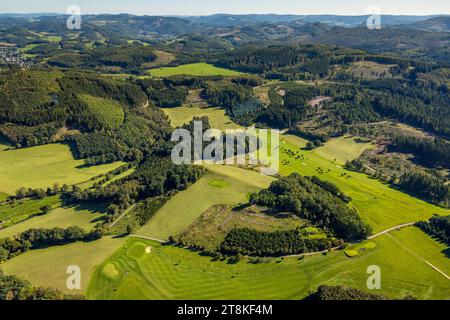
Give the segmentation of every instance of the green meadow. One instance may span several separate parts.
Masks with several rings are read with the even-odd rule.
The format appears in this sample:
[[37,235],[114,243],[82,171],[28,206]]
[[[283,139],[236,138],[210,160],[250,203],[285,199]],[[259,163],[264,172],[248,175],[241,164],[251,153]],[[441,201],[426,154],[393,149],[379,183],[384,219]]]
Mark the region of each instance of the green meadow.
[[369,142],[361,143],[356,141],[357,137],[349,136],[341,136],[343,137],[334,138],[329,141],[323,146],[317,149],[316,148],[316,153],[321,156],[328,159],[335,159],[337,164],[344,165],[348,161],[354,160],[360,156],[365,150],[372,149],[376,146]]
[[101,264],[91,279],[86,296],[91,299],[275,299],[302,299],[322,284],[335,285],[339,284],[367,290],[367,266],[378,265],[381,270],[381,289],[375,292],[385,294],[392,298],[401,298],[411,293],[419,299],[450,299],[450,282],[441,274],[421,260],[422,256],[434,265],[441,267],[444,272],[450,273],[448,259],[444,254],[445,246],[435,241],[413,227],[374,239],[377,246],[359,257],[349,258],[341,251],[299,259],[295,257],[287,257],[283,259],[266,258],[257,263],[252,263],[247,257],[235,264],[231,264],[226,261],[212,261],[210,257],[203,256],[185,249],[140,239],[131,239],[112,256]]
[[52,187],[55,183],[72,185],[87,181],[93,177],[113,170],[123,164],[120,162],[98,166],[83,168],[79,168],[84,164],[84,160],[75,160],[72,155],[69,146],[62,144],[49,144],[35,147],[5,151],[0,152],[0,193],[13,194],[21,187],[42,188]]
[[[97,224],[99,219],[104,216],[105,212],[104,208],[98,205],[84,205],[86,206],[68,207],[60,207],[53,210],[48,214],[35,217],[29,219],[6,228],[0,230],[0,238],[11,237],[32,228],[42,228],[47,229],[56,227],[65,228],[72,226],[79,226],[89,230],[93,228]],[[26,209],[22,209],[26,212],[33,212]]]
[[[309,176],[315,175],[324,180],[332,182],[353,199],[351,205],[355,207],[363,219],[372,226],[375,233],[401,224],[429,219],[433,214],[448,215],[450,211],[433,205],[401,192],[378,180],[372,178],[365,174],[349,171],[343,168],[340,162],[335,162],[332,154],[322,150],[306,151],[301,149],[306,145],[306,140],[293,136],[282,136],[282,142],[280,148],[280,173],[284,175],[296,172]],[[287,151],[293,152],[295,156],[291,156]],[[352,153],[358,148],[351,148]],[[304,156],[297,159],[297,155]]]
[[162,110],[166,113],[170,120],[173,127],[179,127],[185,124],[190,122],[194,117],[208,117],[211,127],[217,129],[221,130],[232,129],[237,129],[241,127],[232,121],[226,114],[224,109],[211,107],[207,108],[192,107],[182,106],[184,107],[170,108],[163,108]]
[[176,67],[166,67],[155,69],[148,70],[148,72],[151,76],[158,77],[168,77],[178,75],[206,76],[235,76],[242,75],[242,73],[235,71],[227,69],[221,68],[216,67],[210,64],[204,63],[196,63],[192,64],[181,65]]
[[248,202],[248,197],[249,193],[268,187],[273,179],[255,172],[230,166],[210,165],[206,167],[211,171],[206,176],[202,178],[188,189],[177,194],[166,203],[152,218],[149,223],[138,231],[139,235],[165,240],[167,240],[169,236],[177,234],[190,224],[208,209],[212,206],[218,204],[240,204]]

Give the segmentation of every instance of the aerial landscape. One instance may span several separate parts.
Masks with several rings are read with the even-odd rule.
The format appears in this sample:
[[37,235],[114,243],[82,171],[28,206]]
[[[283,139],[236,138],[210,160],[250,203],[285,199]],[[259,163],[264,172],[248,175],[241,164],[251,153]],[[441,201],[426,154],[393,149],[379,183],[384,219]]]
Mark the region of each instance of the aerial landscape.
[[320,8],[322,14],[297,12],[225,11],[212,7],[211,12],[130,10],[107,8],[95,1],[79,1],[80,6],[27,7],[23,0],[0,9],[0,300],[439,300],[450,301],[450,5],[439,12],[331,14],[337,8]]

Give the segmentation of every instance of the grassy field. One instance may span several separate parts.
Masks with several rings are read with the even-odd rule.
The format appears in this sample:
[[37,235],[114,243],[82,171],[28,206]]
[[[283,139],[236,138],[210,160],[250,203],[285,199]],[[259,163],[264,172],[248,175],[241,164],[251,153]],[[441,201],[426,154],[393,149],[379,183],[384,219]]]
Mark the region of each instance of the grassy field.
[[169,236],[177,234],[190,224],[209,208],[214,205],[219,204],[236,204],[248,202],[248,194],[267,187],[273,179],[255,172],[228,166],[211,165],[207,167],[211,172],[201,179],[187,190],[179,193],[167,202],[152,218],[148,224],[138,231],[138,234],[159,239],[166,240]]
[[242,75],[242,73],[235,71],[216,67],[212,65],[205,63],[197,63],[193,64],[182,65],[175,67],[167,67],[156,69],[152,69],[147,72],[154,77],[167,77],[177,75],[207,76],[235,76]]
[[163,108],[163,111],[167,114],[170,119],[171,123],[173,127],[178,127],[183,125],[191,121],[195,117],[201,117],[205,116],[209,118],[209,120],[211,127],[217,129],[221,130],[230,129],[237,129],[241,127],[235,123],[225,114],[225,110],[219,108],[215,108],[181,107],[175,108]]
[[[279,170],[284,176],[296,171],[309,176],[315,175],[324,180],[332,182],[353,199],[351,203],[358,211],[362,218],[373,227],[374,233],[405,223],[429,219],[432,214],[449,214],[449,210],[445,210],[398,191],[383,183],[364,174],[353,172],[343,169],[341,165],[334,161],[334,157],[331,153],[318,150],[308,151],[300,150],[306,145],[306,140],[293,136],[283,136],[280,150],[280,159],[282,163]],[[303,156],[297,159],[286,153],[286,150],[290,150],[294,153]],[[350,149],[354,151],[356,147]]]
[[[342,251],[300,259],[296,258],[272,259],[262,259],[261,263],[254,264],[245,259],[236,264],[230,264],[226,261],[214,262],[210,258],[182,248],[162,245],[155,242],[138,239],[131,239],[110,258],[99,266],[89,284],[87,296],[92,299],[287,299],[299,299],[305,297],[319,285],[324,284],[334,285],[341,284],[367,290],[366,283],[368,276],[366,272],[368,265],[378,265],[381,270],[381,289],[375,292],[389,295],[393,298],[401,298],[410,293],[421,299],[450,299],[450,282],[442,275],[421,260],[421,256],[429,257],[429,262],[442,267],[444,271],[449,272],[448,258],[442,252],[444,246],[432,240],[418,230],[412,229],[404,229],[391,236],[386,235],[374,240],[376,247],[366,254],[355,258],[348,258]],[[410,242],[407,238],[417,238],[421,241]],[[146,253],[147,247],[151,247],[151,253]],[[391,237],[395,237],[398,241],[392,241]]]
[[89,96],[91,95],[82,94],[84,95],[80,95],[81,100],[86,103],[90,111],[94,116],[96,120],[100,123],[103,128],[112,129],[117,129],[123,124],[125,115],[123,108],[120,103],[116,101],[99,97]]
[[[125,238],[116,239],[109,237],[105,237],[97,241],[89,243],[79,242],[63,246],[59,246],[43,249],[30,251],[12,259],[1,265],[6,274],[14,274],[29,280],[33,285],[47,287],[57,288],[67,293],[74,294],[83,294],[86,290],[89,279],[98,265],[116,251],[124,242]],[[66,282],[68,275],[66,271],[69,265],[76,265],[80,267],[81,271],[81,290],[68,290],[66,286]]]
[[[0,224],[4,227],[8,227],[15,224],[27,219],[33,216],[33,215],[40,214],[42,210],[40,209],[44,206],[49,205],[55,208],[60,206],[59,196],[51,196],[43,199],[26,199],[15,201],[12,203],[7,203],[0,205],[0,221],[4,221]],[[0,234],[1,236],[1,229]]]
[[72,226],[79,226],[89,230],[93,228],[99,219],[104,215],[105,211],[103,207],[96,205],[84,205],[84,206],[61,208],[57,208],[46,215],[38,216],[19,223],[1,230],[0,231],[0,238],[10,237],[32,228],[52,228],[56,227],[65,228]]
[[2,202],[6,200],[7,200],[8,196],[9,195],[0,192],[0,202]]
[[349,136],[345,136],[341,137],[332,139],[326,143],[323,147],[318,148],[315,152],[321,156],[328,159],[336,159],[336,164],[344,165],[348,161],[354,160],[360,156],[365,150],[369,149],[373,149],[375,145],[371,143],[360,143],[355,141],[357,138]]
[[55,183],[72,185],[87,181],[94,176],[111,171],[124,164],[120,162],[98,166],[85,168],[79,168],[84,162],[84,160],[75,160],[68,146],[63,144],[50,144],[48,145],[0,152],[0,192],[7,194],[14,194],[20,187],[45,188],[50,187]]

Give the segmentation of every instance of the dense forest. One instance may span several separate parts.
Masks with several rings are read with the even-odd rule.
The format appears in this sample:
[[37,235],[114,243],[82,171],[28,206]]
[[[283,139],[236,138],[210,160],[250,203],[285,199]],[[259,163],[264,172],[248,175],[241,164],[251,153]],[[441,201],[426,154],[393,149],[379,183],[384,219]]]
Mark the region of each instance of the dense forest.
[[303,177],[296,172],[287,177],[283,177],[272,183],[269,188],[251,196],[250,203],[268,207],[281,211],[291,212],[309,220],[316,225],[331,232],[334,236],[347,241],[366,239],[370,234],[371,230],[369,226],[365,224],[354,210],[349,208],[341,198],[343,198],[348,202],[348,197],[344,197],[337,187],[322,183],[317,178]]
[[234,229],[228,233],[225,239],[220,246],[220,251],[226,254],[236,254],[262,256],[281,256],[329,250],[333,248],[342,246],[344,242],[333,239],[311,239],[303,237],[299,230],[293,230],[269,232],[262,232],[247,228],[245,229]]
[[392,151],[413,154],[418,161],[430,166],[442,166],[450,169],[450,144],[443,139],[436,138],[432,139],[419,139],[415,137],[401,136],[395,136],[390,143],[389,148]]
[[420,172],[412,171],[404,174],[399,178],[398,186],[402,189],[428,201],[447,206],[450,205],[450,188],[443,179],[429,174],[424,172]]

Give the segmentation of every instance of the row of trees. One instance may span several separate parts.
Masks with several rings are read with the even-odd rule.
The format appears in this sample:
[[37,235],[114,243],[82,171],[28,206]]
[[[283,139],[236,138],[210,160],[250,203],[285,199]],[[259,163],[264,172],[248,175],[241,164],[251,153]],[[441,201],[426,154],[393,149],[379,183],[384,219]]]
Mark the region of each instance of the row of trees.
[[423,221],[416,223],[417,228],[418,227],[430,235],[439,239],[450,246],[450,216],[446,216],[440,217],[436,216],[431,218],[428,222]]
[[87,232],[83,228],[75,226],[64,229],[60,228],[44,229],[30,229],[15,236],[13,239],[9,238],[0,239],[0,263],[30,250],[53,246],[63,245],[75,242],[82,241],[90,242],[99,239],[103,236],[103,232],[101,229],[97,229]]

